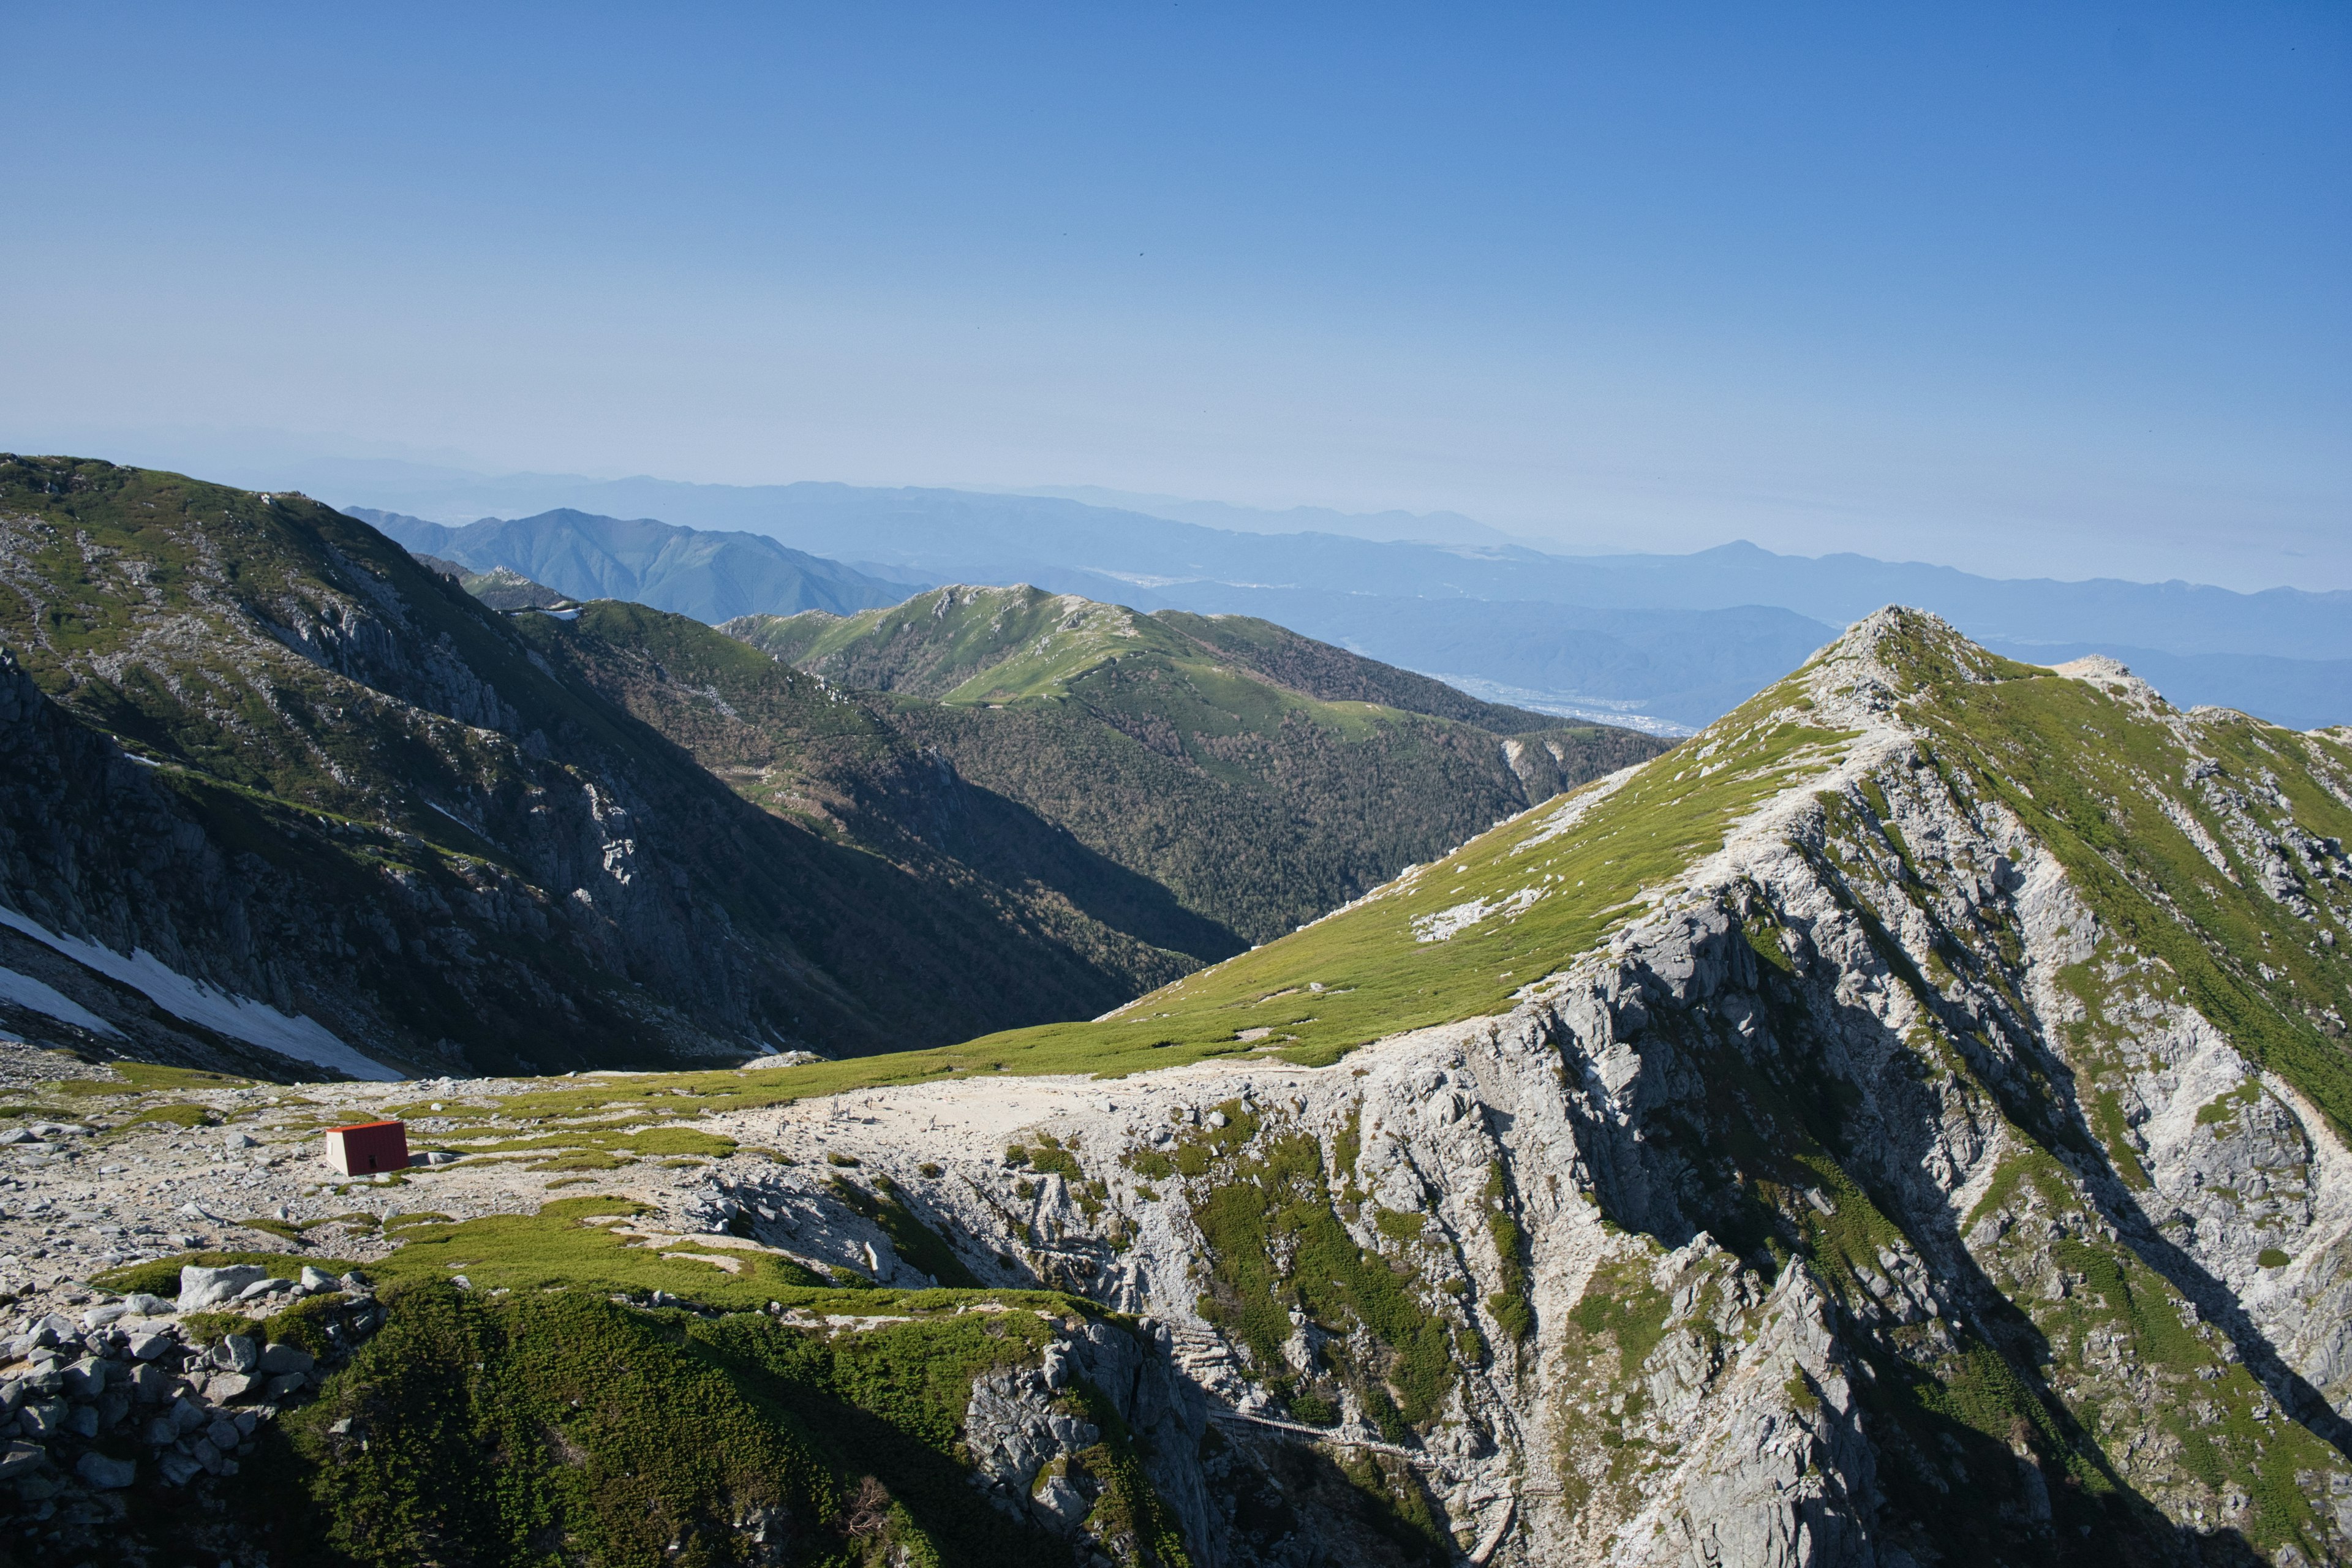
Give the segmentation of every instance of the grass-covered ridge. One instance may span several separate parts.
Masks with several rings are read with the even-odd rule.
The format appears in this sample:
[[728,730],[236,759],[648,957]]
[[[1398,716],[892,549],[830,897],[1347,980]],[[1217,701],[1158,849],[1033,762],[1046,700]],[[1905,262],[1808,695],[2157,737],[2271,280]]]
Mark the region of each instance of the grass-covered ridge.
[[1069,694],[1082,679],[1108,664],[1142,658],[1202,672],[1222,669],[1318,702],[1365,704],[1462,721],[1502,735],[1558,727],[1547,715],[1478,700],[1428,677],[1396,668],[1253,617],[1164,611],[1150,614],[1026,586],[956,586],[927,591],[897,606],[839,618],[818,611],[793,616],[756,616],[728,623],[724,629],[784,661],[850,685],[929,697],[957,704],[988,704]]
[[[498,615],[362,522],[298,494],[265,495],[97,460],[0,456],[0,675],[37,691],[13,707],[21,763],[0,784],[0,811],[29,856],[0,899],[52,928],[191,957],[205,983],[306,1013],[345,1042],[410,1068],[529,1072],[688,1056],[721,1059],[765,1039],[847,1053],[949,1040],[999,1026],[1090,1015],[1190,968],[1195,960],[1100,922],[1056,889],[1030,899],[942,858],[890,854],[790,811],[759,810],[667,736],[533,642],[561,622]],[[803,679],[794,710],[803,734],[850,715]],[[705,627],[706,654],[785,671]],[[119,774],[118,745],[148,765]],[[45,860],[51,845],[89,849]]]
[[1522,815],[1361,901],[1278,941],[1164,988],[1097,1024],[1047,1026],[954,1048],[975,1056],[1092,1058],[1110,1070],[1264,1048],[1294,1062],[1319,1065],[1385,1034],[1503,1011],[1514,994],[1590,951],[1690,865],[1720,848],[1728,829],[1774,795],[1838,762],[1845,735],[1790,723],[1763,726],[1745,709],[1696,742],[1668,755],[1588,804],[1573,797]]
[[2296,732],[2221,710],[2188,713],[2033,667],[1998,661],[1993,679],[1941,679],[1948,655],[1926,643],[1896,653],[1914,685],[1904,708],[1949,784],[1968,797],[1998,799],[2063,864],[2077,890],[2116,938],[2163,963],[2172,994],[2227,1034],[2237,1048],[2306,1093],[2344,1136],[2352,1137],[2352,1058],[2344,1042],[2352,1010],[2352,877],[2347,877],[2344,845],[2352,839],[2352,751],[2338,734]]
[[[929,591],[896,608],[849,616],[748,617],[723,629],[837,688],[869,688],[889,694],[877,719],[952,763],[969,783],[1025,806],[1108,860],[1148,877],[1244,940],[1207,957],[1277,936],[1563,788],[1655,753],[1664,742],[1605,726],[1567,726],[1545,716],[1479,702],[1442,684],[1245,617],[1151,615],[1027,587]],[[735,708],[747,704],[721,679]]]

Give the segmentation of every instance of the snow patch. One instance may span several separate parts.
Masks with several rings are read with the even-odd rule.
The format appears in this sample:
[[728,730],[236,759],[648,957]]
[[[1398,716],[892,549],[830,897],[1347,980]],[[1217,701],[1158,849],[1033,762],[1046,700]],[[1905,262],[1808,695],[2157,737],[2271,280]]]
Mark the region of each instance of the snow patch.
[[121,1033],[110,1025],[42,982],[11,970],[0,968],[0,999],[101,1036],[121,1038]]
[[349,1047],[309,1016],[289,1016],[263,1003],[216,989],[179,973],[142,948],[126,957],[103,946],[52,932],[18,912],[0,906],[0,923],[37,941],[100,973],[136,990],[173,1015],[226,1036],[301,1060],[370,1080],[396,1082],[403,1075]]

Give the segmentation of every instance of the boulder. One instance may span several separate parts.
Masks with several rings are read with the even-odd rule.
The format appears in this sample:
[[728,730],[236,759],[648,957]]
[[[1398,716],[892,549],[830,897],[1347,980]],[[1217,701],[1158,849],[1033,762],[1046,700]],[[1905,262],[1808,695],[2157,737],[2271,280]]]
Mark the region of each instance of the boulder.
[[76,1468],[76,1473],[85,1485],[98,1490],[118,1489],[131,1486],[137,1477],[135,1461],[112,1458],[100,1452],[92,1451],[83,1454]]
[[183,1313],[207,1308],[235,1300],[255,1283],[267,1278],[267,1270],[258,1265],[237,1264],[211,1268],[192,1265],[182,1268],[178,1309]]
[[4,1453],[0,1453],[0,1479],[11,1479],[32,1472],[42,1465],[47,1458],[45,1450],[36,1443],[19,1440],[9,1442]]
[[308,1373],[315,1363],[313,1357],[292,1343],[278,1341],[268,1345],[260,1352],[257,1365],[261,1372],[271,1374],[298,1373]]
[[1055,1475],[1048,1478],[1038,1489],[1032,1500],[1053,1528],[1063,1533],[1075,1530],[1091,1510],[1090,1501],[1081,1490],[1065,1476]]
[[166,1485],[176,1487],[184,1485],[200,1472],[202,1468],[196,1460],[175,1452],[166,1452],[158,1459],[158,1470]]
[[300,1270],[299,1282],[305,1289],[314,1291],[325,1291],[338,1289],[336,1279],[315,1267],[306,1265]]
[[175,1309],[170,1300],[144,1292],[135,1292],[123,1299],[123,1305],[129,1309],[131,1315],[144,1318],[157,1318],[172,1314]]
[[215,1365],[234,1373],[247,1373],[257,1371],[261,1360],[261,1349],[250,1336],[233,1332],[224,1337],[212,1352],[212,1360]]
[[255,1374],[234,1372],[220,1372],[213,1374],[205,1383],[205,1392],[207,1398],[215,1402],[228,1402],[245,1397],[265,1381]]
[[133,1360],[142,1363],[152,1363],[159,1359],[171,1350],[175,1342],[172,1336],[158,1332],[134,1334],[129,1338],[126,1348]]
[[109,1376],[109,1363],[93,1357],[76,1362],[64,1369],[65,1386],[69,1396],[78,1399],[94,1399],[105,1391]]

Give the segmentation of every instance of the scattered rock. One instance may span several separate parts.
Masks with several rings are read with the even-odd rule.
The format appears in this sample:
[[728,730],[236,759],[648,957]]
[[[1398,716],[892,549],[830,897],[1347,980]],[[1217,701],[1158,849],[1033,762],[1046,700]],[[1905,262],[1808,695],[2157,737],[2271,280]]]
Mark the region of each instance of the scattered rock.
[[240,1264],[212,1268],[191,1265],[182,1268],[178,1309],[183,1313],[201,1310],[233,1300],[255,1283],[268,1277],[266,1269],[259,1266]]
[[98,1490],[118,1489],[131,1486],[136,1479],[137,1468],[134,1461],[111,1458],[95,1450],[83,1454],[74,1471],[86,1486]]

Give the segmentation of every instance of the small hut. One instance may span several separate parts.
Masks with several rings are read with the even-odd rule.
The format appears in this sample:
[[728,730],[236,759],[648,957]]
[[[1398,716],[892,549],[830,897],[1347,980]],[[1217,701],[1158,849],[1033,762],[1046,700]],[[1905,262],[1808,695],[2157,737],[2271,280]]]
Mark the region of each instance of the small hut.
[[326,1157],[330,1165],[345,1175],[361,1176],[406,1169],[410,1163],[404,1122],[394,1120],[333,1127],[326,1131]]

